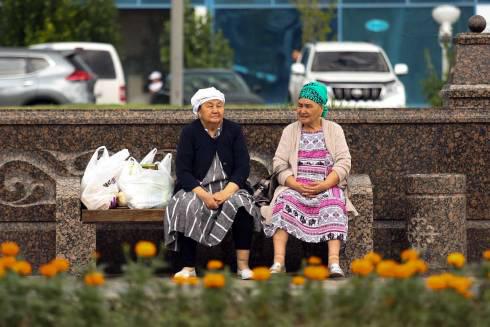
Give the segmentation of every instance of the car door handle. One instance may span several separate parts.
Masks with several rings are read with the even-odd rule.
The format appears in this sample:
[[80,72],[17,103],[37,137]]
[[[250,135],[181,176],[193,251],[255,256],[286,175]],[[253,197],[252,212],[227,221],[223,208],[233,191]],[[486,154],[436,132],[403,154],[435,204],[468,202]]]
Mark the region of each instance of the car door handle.
[[25,87],[34,85],[34,82],[32,81],[24,81],[23,86],[25,86]]

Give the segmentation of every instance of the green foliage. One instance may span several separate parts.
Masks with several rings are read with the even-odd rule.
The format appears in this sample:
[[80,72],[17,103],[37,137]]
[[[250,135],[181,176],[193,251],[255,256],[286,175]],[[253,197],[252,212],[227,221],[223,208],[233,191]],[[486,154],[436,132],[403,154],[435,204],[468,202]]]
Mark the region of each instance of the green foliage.
[[333,32],[330,26],[331,22],[335,16],[336,9],[336,5],[335,1],[331,2],[327,10],[320,9],[319,0],[294,0],[295,5],[300,14],[300,18],[302,22],[302,44],[309,42],[326,41],[333,38],[332,32]]
[[[427,71],[427,77],[421,81],[422,88],[422,92],[425,98],[431,106],[436,107],[441,107],[443,103],[440,93],[443,87],[448,81],[448,76],[441,78],[438,74],[433,64],[429,50],[425,48],[424,53],[424,58],[426,63]],[[454,64],[454,53],[449,47],[449,45],[445,45],[447,49],[447,56],[449,63],[449,72]]]
[[[230,46],[228,41],[224,36],[221,30],[215,32],[212,28],[212,16],[208,13],[203,17],[196,16],[190,4],[189,0],[185,0],[184,23],[184,68],[232,68],[234,53]],[[161,60],[164,67],[168,72],[170,64],[170,43],[171,21],[165,22],[161,40]]]
[[[382,261],[375,266],[364,257],[364,268],[352,269],[356,276],[337,282],[320,280],[303,270],[303,274],[310,279],[299,277],[300,281],[293,282],[292,276],[285,274],[270,275],[266,267],[255,270],[258,281],[237,282],[228,269],[206,271],[204,279],[169,279],[155,276],[155,272],[164,265],[161,257],[137,257],[136,261],[129,258],[130,249],[126,246],[125,251],[128,261],[123,270],[123,276],[104,284],[105,278],[98,283],[90,282],[87,277],[96,272],[95,261],[90,264],[82,281],[63,272],[50,277],[25,277],[18,274],[13,263],[8,264],[4,256],[0,255],[0,327],[61,326],[89,327],[96,326],[146,327],[159,326],[285,326],[390,326],[394,327],[417,326],[487,326],[490,318],[490,251],[485,252],[483,262],[470,266],[450,268],[448,273],[433,275],[425,279],[410,272],[418,259],[400,264],[394,263],[388,271],[387,261]],[[436,278],[445,285],[434,283]],[[212,280],[211,276],[220,278]]]
[[116,44],[119,38],[117,22],[117,10],[112,0],[86,0],[82,1],[70,0],[3,0],[0,9],[0,45],[5,46],[26,46],[37,43],[52,42],[75,41],[106,42]]
[[425,59],[427,68],[427,78],[421,81],[422,87],[422,91],[424,96],[431,106],[436,107],[442,107],[442,99],[439,93],[446,82],[446,80],[441,79],[434,67],[428,49],[425,49],[424,54]]

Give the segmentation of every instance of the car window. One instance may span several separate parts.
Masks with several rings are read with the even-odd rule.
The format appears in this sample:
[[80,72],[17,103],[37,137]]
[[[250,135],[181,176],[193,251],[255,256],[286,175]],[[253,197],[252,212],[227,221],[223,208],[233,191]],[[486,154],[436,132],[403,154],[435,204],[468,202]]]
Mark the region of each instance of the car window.
[[26,62],[25,58],[11,57],[0,57],[0,76],[2,77],[7,76],[20,75],[24,75],[26,72]]
[[184,74],[184,95],[191,95],[199,89],[213,86],[215,87],[224,93],[246,93],[250,92],[247,85],[245,83],[239,76],[233,73],[221,72],[205,72],[201,73],[192,73]]
[[345,51],[341,52],[316,52],[312,65],[311,71],[322,72],[332,71],[349,72],[389,72],[388,66],[382,54],[378,52],[348,52]]
[[95,75],[93,71],[88,65],[81,57],[78,53],[71,53],[65,57],[75,68],[77,70],[81,70],[86,71],[90,73]]
[[83,60],[99,78],[106,79],[114,79],[116,76],[114,65],[111,55],[108,51],[98,50],[82,50],[78,52],[78,53]]
[[49,66],[49,64],[45,59],[41,58],[29,58],[27,64],[27,73],[32,73],[38,71],[39,71]]

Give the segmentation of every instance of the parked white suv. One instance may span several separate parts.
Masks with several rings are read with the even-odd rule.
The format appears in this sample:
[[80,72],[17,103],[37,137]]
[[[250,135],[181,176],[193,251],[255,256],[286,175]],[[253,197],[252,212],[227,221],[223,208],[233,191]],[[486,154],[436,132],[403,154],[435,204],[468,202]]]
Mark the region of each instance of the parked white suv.
[[94,91],[97,104],[126,104],[126,86],[124,74],[119,57],[113,45],[104,43],[84,42],[57,42],[55,43],[48,43],[32,45],[30,48],[35,49],[47,49],[59,51],[65,51],[69,50],[76,51],[80,56],[97,76],[97,80]]
[[329,95],[329,105],[335,107],[357,107],[364,108],[374,107],[378,108],[399,107],[404,107],[406,102],[405,88],[396,75],[403,75],[408,73],[408,68],[406,64],[396,64],[394,70],[383,49],[373,44],[357,42],[318,42],[305,44],[298,61],[291,66],[291,75],[289,85],[289,96],[292,101],[296,100],[303,85],[312,81],[322,82],[326,84]]

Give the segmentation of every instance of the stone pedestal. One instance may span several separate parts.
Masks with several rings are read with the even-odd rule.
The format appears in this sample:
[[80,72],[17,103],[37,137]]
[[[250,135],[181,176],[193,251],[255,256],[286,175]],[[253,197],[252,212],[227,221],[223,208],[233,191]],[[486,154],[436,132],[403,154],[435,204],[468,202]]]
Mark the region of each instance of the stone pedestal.
[[405,176],[406,194],[406,199],[408,211],[407,226],[407,237],[411,247],[418,249],[422,253],[422,257],[429,263],[430,269],[435,270],[447,268],[446,260],[449,253],[454,252],[460,252],[466,255],[466,180],[465,175],[457,174],[412,174]]
[[441,92],[444,106],[448,108],[462,108],[469,109],[488,108],[490,104],[490,34],[486,33],[479,34],[475,33],[461,33],[454,39],[456,56],[455,60],[455,64],[451,71],[449,82],[444,87]]
[[93,224],[82,224],[81,220],[80,197],[80,179],[77,177],[60,177],[56,182],[56,255],[68,259],[71,265],[70,272],[77,274],[88,264],[94,251],[96,250],[96,226]]
[[360,215],[356,216],[349,214],[348,239],[343,250],[343,254],[341,257],[341,264],[344,271],[349,273],[350,269],[350,263],[355,259],[360,258],[373,249],[373,186],[368,175],[351,175],[348,180],[348,196]]

